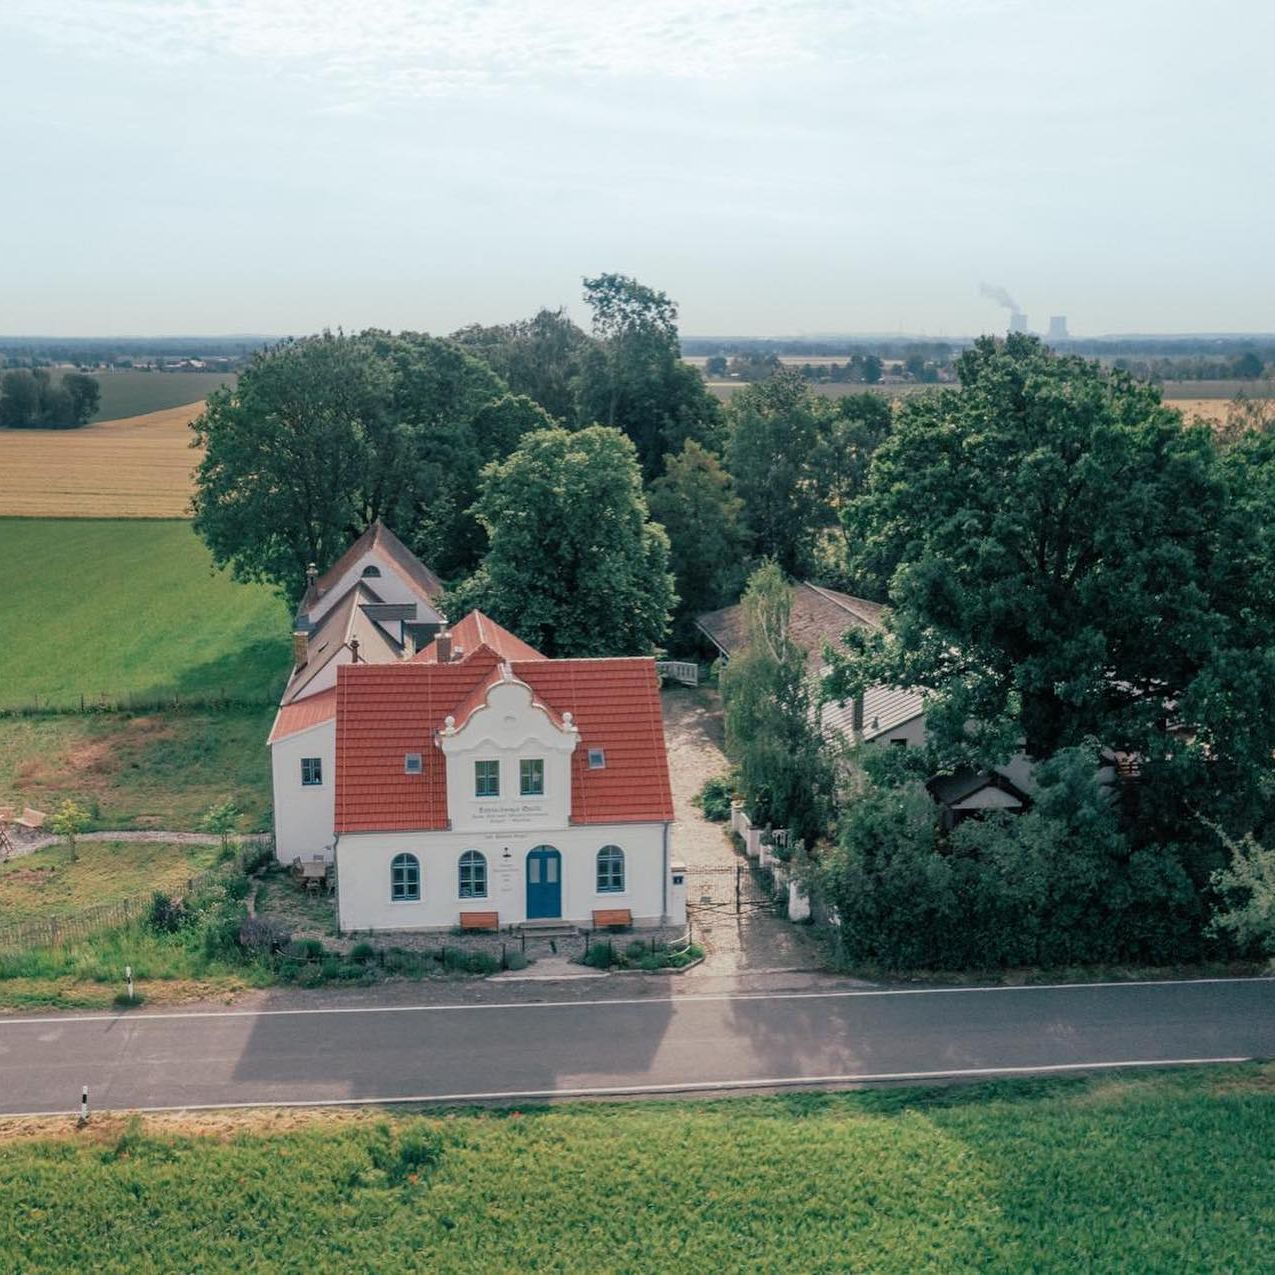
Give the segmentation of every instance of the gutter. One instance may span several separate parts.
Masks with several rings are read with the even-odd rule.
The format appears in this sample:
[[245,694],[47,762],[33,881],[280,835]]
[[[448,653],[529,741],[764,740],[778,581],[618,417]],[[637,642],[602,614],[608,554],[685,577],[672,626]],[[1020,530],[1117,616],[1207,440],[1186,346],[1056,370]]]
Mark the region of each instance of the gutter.
[[[667,923],[668,915],[669,863],[669,834],[670,824],[666,821],[663,825],[663,835],[662,860],[663,864],[662,885],[662,923]],[[339,888],[339,875],[338,877],[338,890]]]

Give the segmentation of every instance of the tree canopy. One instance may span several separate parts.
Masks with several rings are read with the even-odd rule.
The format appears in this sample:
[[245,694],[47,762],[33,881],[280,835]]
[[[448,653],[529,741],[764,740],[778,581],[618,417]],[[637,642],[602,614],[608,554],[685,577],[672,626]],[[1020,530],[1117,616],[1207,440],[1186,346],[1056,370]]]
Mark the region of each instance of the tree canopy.
[[480,568],[443,603],[453,615],[477,606],[549,657],[589,657],[649,654],[664,640],[676,596],[669,568],[669,542],[663,529],[650,521],[633,443],[617,430],[596,425],[582,430],[546,429],[526,435],[509,458],[487,465],[474,511],[491,543]]
[[723,606],[735,599],[744,575],[744,531],[741,520],[742,504],[717,456],[693,440],[688,439],[680,453],[666,457],[665,473],[650,487],[649,500],[652,517],[667,530],[671,547],[671,563],[680,600],[679,617],[688,622],[698,613]]
[[731,656],[720,677],[724,703],[726,751],[737,768],[742,793],[753,821],[785,828],[811,847],[826,830],[831,800],[831,769],[818,732],[814,696],[804,652],[788,633],[793,590],[774,561],[762,564],[749,579],[743,598],[746,637],[743,648]]
[[983,338],[958,360],[962,388],[908,400],[873,458],[865,492],[851,504],[846,518],[857,570],[888,588],[893,607],[888,634],[843,668],[832,687],[842,693],[867,679],[932,691],[933,722],[948,720],[958,734],[968,719],[1005,724],[1040,758],[1089,738],[1146,755],[1172,751],[1165,727],[1171,708],[1243,675],[1260,705],[1271,699],[1267,641],[1275,609],[1275,580],[1260,558],[1271,534],[1270,474],[1240,447],[1228,474],[1206,429],[1185,426],[1153,390],[1080,359],[1053,355],[1034,338],[1012,335],[1005,343]]
[[230,564],[238,578],[272,582],[293,602],[303,590],[307,563],[330,563],[377,517],[384,519],[422,559],[443,575],[473,567],[484,548],[484,534],[470,511],[483,465],[510,452],[522,433],[549,423],[542,410],[525,398],[515,398],[488,367],[450,343],[420,334],[368,331],[355,335],[329,333],[282,343],[255,356],[235,388],[216,391],[192,427],[205,453],[196,472],[194,523],[219,565]]
[[96,377],[76,372],[67,372],[56,378],[46,369],[38,368],[33,370],[19,369],[6,371],[0,379],[0,427],[23,428],[72,428],[83,426],[97,410],[100,402],[100,385]]
[[585,358],[581,382],[581,418],[622,429],[635,443],[645,480],[651,481],[661,473],[665,454],[679,452],[688,438],[716,448],[721,438],[721,409],[697,370],[682,362],[677,326],[677,307],[666,295],[621,274],[606,274],[584,280],[584,296],[592,312],[595,343]]

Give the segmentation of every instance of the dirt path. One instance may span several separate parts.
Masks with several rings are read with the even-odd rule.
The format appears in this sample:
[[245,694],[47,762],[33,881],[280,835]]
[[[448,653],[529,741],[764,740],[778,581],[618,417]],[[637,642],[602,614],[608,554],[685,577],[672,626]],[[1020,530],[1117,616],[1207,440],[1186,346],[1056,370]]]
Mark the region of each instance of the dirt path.
[[[215,834],[180,832],[169,832],[157,830],[123,830],[119,831],[99,831],[79,833],[77,841],[96,841],[159,842],[184,845],[215,845],[220,843],[221,837]],[[0,858],[0,862],[18,858],[59,843],[61,838],[53,834],[41,833],[32,837],[20,838],[11,832],[13,839],[13,849]],[[240,845],[263,840],[267,834],[251,834],[231,839]]]
[[735,852],[725,825],[708,822],[691,800],[708,778],[726,774],[730,767],[722,748],[721,701],[713,688],[673,689],[664,692],[663,706],[675,815],[672,833],[674,851],[688,866],[688,908],[696,941],[705,948],[706,962],[686,975],[687,979],[768,971],[821,970],[825,964],[821,945],[809,928],[795,925],[769,911],[744,904],[742,916],[735,913],[735,867],[741,865],[750,873],[746,857]]

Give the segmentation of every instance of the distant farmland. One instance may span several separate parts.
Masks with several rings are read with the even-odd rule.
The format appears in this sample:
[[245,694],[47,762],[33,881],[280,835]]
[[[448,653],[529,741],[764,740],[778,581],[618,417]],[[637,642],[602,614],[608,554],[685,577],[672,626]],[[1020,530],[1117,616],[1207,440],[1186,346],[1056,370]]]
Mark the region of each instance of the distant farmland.
[[125,369],[94,373],[101,386],[101,405],[92,422],[114,421],[200,402],[223,384],[236,385],[236,373],[166,372]]
[[0,516],[167,518],[187,516],[192,487],[191,474],[199,454],[191,450],[189,423],[202,409],[203,403],[190,403],[184,406],[71,430],[0,430]]

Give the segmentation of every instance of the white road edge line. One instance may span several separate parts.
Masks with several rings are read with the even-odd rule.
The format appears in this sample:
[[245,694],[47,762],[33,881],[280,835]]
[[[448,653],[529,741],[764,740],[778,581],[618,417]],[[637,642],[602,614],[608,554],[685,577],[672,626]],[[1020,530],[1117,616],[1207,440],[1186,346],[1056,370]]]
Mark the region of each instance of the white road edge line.
[[454,1012],[516,1009],[520,1010],[741,1001],[873,998],[936,995],[962,995],[986,993],[1016,993],[1067,990],[1107,990],[1158,987],[1190,987],[1225,984],[1275,983],[1275,976],[1254,976],[1109,982],[930,988],[893,988],[826,991],[757,993],[709,993],[647,998],[598,998],[585,1000],[525,1001],[446,1005],[362,1005],[275,1009],[230,1009],[226,1010],[141,1012],[124,1011],[114,1014],[64,1014],[40,1017],[0,1016],[0,1028],[19,1026],[129,1021],[142,1024],[159,1020],[349,1014]]
[[[139,1107],[94,1107],[98,1114],[136,1112],[146,1114],[224,1110],[246,1110],[276,1108],[323,1108],[460,1103],[497,1101],[503,1102],[615,1096],[721,1092],[757,1089],[915,1081],[1108,1070],[1238,1064],[1254,1061],[1250,1056],[1129,1060],[886,1073],[867,1073],[641,1085],[585,1087],[551,1090],[501,1091],[401,1096],[209,1103]],[[75,1114],[71,1109],[45,1111],[0,1113],[0,1120],[59,1117]]]

